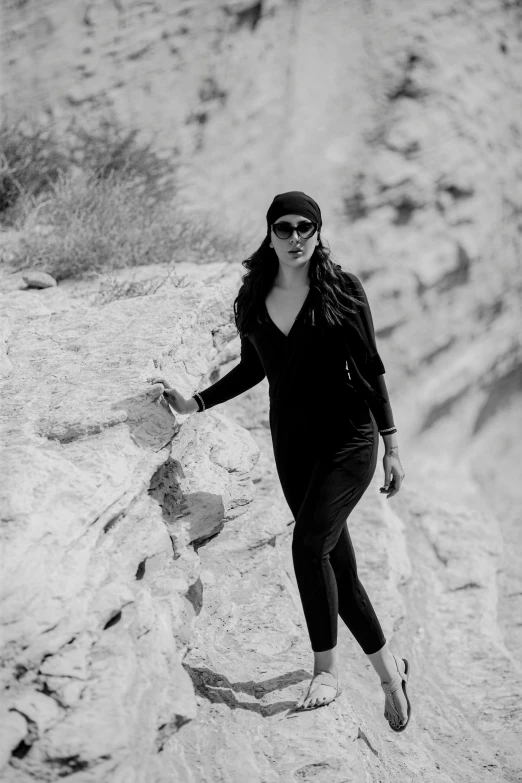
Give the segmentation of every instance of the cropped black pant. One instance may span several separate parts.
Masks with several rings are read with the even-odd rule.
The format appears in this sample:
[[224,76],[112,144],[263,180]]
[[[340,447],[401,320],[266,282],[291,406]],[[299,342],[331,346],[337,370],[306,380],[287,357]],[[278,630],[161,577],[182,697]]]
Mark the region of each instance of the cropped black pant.
[[335,419],[324,416],[317,425],[306,425],[309,414],[309,406],[294,405],[290,407],[271,406],[270,419],[276,464],[283,492],[295,519],[292,547],[294,569],[313,652],[331,650],[337,643],[338,620],[340,616],[366,654],[376,653],[385,644],[386,640],[371,602],[358,576],[356,558],[347,525],[347,518],[370,484],[375,471],[378,453],[378,429],[366,405],[338,415]]

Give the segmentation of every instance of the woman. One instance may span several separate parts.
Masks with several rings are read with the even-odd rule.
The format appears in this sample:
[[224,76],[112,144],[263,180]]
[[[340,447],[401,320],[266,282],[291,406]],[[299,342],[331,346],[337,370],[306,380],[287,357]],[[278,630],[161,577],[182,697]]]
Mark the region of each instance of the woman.
[[380,678],[386,697],[384,714],[393,730],[404,731],[411,711],[405,685],[409,674],[409,662],[391,654],[371,602],[357,575],[356,559],[345,521],[371,482],[376,467],[379,432],[384,439],[384,488],[388,499],[398,492],[405,475],[399,460],[396,431],[383,374],[385,370],[376,348],[373,322],[366,296],[358,277],[333,263],[320,237],[322,219],[318,203],[299,190],[276,195],[267,213],[267,237],[243,264],[248,270],[234,303],[235,321],[241,337],[241,362],[214,384],[195,394],[189,401],[173,388],[164,388],[165,399],[179,413],[201,412],[243,393],[267,377],[269,382],[270,422],[275,461],[283,492],[295,519],[292,547],[294,568],[314,656],[314,674],[307,693],[297,706],[306,709],[327,705],[339,695],[337,644],[337,618],[339,614],[370,660]]

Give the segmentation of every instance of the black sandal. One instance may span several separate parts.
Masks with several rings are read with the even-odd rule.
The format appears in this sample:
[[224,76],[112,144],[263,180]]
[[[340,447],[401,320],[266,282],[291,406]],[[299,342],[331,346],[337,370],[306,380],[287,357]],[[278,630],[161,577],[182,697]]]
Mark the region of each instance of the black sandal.
[[399,716],[394,704],[393,695],[401,686],[407,702],[407,720],[405,724],[395,728],[388,719],[388,722],[391,728],[397,732],[403,732],[409,723],[411,712],[411,705],[407,693],[406,686],[409,676],[409,664],[406,659],[402,659],[405,665],[405,671],[404,676],[399,670],[397,663],[397,659],[394,657],[398,673],[388,682],[381,682],[381,685],[386,695],[390,697],[390,701],[392,708],[399,719]]

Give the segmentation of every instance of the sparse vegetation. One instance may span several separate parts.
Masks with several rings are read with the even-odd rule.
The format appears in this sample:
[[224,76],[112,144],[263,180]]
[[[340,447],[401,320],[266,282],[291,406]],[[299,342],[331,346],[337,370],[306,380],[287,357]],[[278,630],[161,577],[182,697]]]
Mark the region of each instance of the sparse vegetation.
[[[19,267],[25,268],[37,265],[54,276],[58,280],[87,273],[151,263],[171,262],[176,248],[175,223],[168,205],[145,207],[141,195],[136,191],[132,182],[120,175],[112,174],[102,180],[94,173],[81,172],[61,174],[47,196],[27,218],[21,243]],[[49,227],[43,236],[41,229],[42,225]]]
[[65,171],[70,163],[57,141],[52,130],[45,128],[35,128],[30,130],[21,122],[13,126],[4,125],[0,126],[0,218],[3,226],[17,226],[25,220],[27,213],[35,206],[38,198],[58,176],[61,171]]
[[59,133],[54,125],[40,127],[23,120],[13,125],[3,124],[0,129],[0,220],[5,225],[14,225],[25,219],[27,211],[36,206],[40,198],[63,174],[81,170],[98,179],[105,179],[116,174],[132,183],[148,205],[167,200],[174,195],[176,166],[171,160],[166,160],[153,150],[151,144],[140,143],[137,129],[124,130],[113,120],[103,119],[96,130],[86,128],[73,119],[66,129]]
[[119,299],[133,298],[142,296],[153,295],[165,285],[169,281],[177,287],[183,288],[187,287],[188,283],[186,279],[186,275],[181,276],[175,275],[175,267],[170,267],[164,276],[159,279],[139,280],[120,280],[114,275],[110,275],[103,280],[96,298],[96,304],[106,304]]
[[144,200],[145,205],[150,206],[169,199],[175,194],[176,172],[177,166],[172,160],[161,156],[152,149],[152,145],[140,142],[138,129],[133,129],[124,131],[112,122],[106,120],[101,122],[98,131],[88,130],[74,123],[69,133],[71,140],[71,158],[76,165],[102,179],[117,175],[131,183]]
[[239,238],[228,236],[205,215],[187,216],[176,206],[176,165],[163,160],[147,145],[140,146],[135,129],[124,132],[107,122],[95,132],[73,125],[60,142],[53,130],[29,129],[21,123],[10,129],[6,126],[0,129],[0,220],[5,227],[13,227],[21,232],[20,248],[12,264],[17,269],[37,268],[50,273],[58,280],[151,263],[171,264],[180,259],[203,263],[211,261],[236,261],[243,249]]

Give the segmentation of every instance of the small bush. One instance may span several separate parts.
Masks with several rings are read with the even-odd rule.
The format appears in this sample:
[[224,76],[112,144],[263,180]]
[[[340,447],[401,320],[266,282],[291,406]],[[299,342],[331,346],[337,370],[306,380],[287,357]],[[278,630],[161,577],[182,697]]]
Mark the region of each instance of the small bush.
[[114,120],[102,119],[97,129],[88,129],[73,122],[68,132],[71,159],[76,165],[102,179],[115,175],[119,175],[131,183],[143,198],[146,204],[152,204],[172,198],[175,192],[176,165],[171,158],[166,159],[153,150],[151,143],[146,144],[139,141],[139,131],[135,129],[123,129]]
[[[20,247],[19,268],[25,268],[37,265],[50,273],[58,280],[83,274],[154,261],[159,263],[171,260],[171,241],[166,210],[154,216],[150,208],[144,209],[139,196],[128,181],[112,175],[102,180],[93,173],[77,172],[61,174],[47,197],[27,219]],[[40,230],[42,223],[51,229],[44,237]]]
[[141,195],[147,205],[171,198],[175,193],[176,164],[171,158],[165,159],[152,149],[152,145],[139,142],[137,129],[122,129],[114,118],[100,120],[98,129],[85,128],[74,118],[60,134],[54,124],[39,128],[25,119],[15,125],[1,124],[0,129],[0,217],[3,223],[9,225],[22,225],[29,212],[62,174],[80,169],[102,179],[117,174],[129,181]]
[[214,261],[236,261],[245,248],[243,239],[225,234],[219,223],[202,214],[188,216],[176,203],[176,164],[163,159],[148,145],[139,143],[137,130],[122,130],[114,120],[102,120],[97,130],[87,129],[73,120],[60,136],[51,126],[44,129],[34,128],[25,121],[14,127],[3,126],[0,130],[0,218],[4,224],[21,231],[20,248],[12,264],[20,270],[37,267],[50,273],[58,280],[151,263],[168,264],[179,259],[202,263]]
[[50,186],[70,164],[68,157],[58,142],[53,131],[48,128],[29,129],[22,121],[14,126],[0,125],[0,212],[3,222],[10,224],[16,223],[19,216],[15,207],[22,201],[22,217],[27,210],[30,203]]
[[[204,217],[180,216],[172,204],[160,203],[153,206],[145,206],[141,195],[124,175],[112,173],[103,180],[93,173],[75,172],[60,175],[47,198],[36,207],[33,214],[28,216],[21,240],[19,253],[14,265],[19,269],[37,267],[50,273],[59,281],[66,278],[152,263],[171,263],[175,260],[224,261],[237,260],[239,242],[224,236]],[[42,223],[47,229],[42,235]]]

